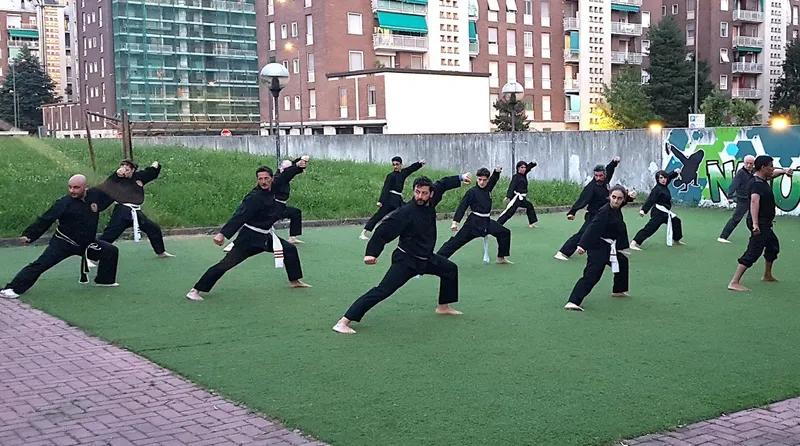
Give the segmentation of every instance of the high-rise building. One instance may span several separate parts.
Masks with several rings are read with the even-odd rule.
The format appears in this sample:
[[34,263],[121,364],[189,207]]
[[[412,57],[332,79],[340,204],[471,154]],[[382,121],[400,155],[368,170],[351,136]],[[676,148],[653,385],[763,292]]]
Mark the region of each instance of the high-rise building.
[[4,80],[12,74],[10,65],[21,49],[27,45],[33,55],[40,56],[40,44],[41,38],[36,9],[31,2],[20,0],[1,0],[0,5],[0,30],[5,38],[0,39],[0,79]]
[[74,91],[74,60],[71,53],[71,40],[70,9],[67,0],[40,0],[37,5],[37,17],[40,28],[40,57],[43,67],[57,86],[56,93],[67,101],[72,100]]

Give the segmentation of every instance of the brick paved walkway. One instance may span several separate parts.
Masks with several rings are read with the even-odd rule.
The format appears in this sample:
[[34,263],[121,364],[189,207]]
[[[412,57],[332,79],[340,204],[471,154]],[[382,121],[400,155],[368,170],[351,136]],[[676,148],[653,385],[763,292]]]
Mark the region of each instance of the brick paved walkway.
[[240,444],[278,446],[324,446],[265,418],[205,391],[136,355],[91,337],[59,320],[20,302],[0,298],[0,446],[23,445],[192,445]]

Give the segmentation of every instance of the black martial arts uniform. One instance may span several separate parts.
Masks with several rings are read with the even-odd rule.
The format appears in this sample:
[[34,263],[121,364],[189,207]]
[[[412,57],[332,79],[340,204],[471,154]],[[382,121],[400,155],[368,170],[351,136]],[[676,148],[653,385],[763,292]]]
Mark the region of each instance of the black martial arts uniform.
[[[582,276],[575,285],[568,301],[579,306],[600,280],[606,267],[612,265],[612,246],[606,239],[616,242],[626,237],[622,209],[614,209],[608,202],[596,212],[582,235],[578,245],[586,250],[587,258],[587,263]],[[620,247],[616,246],[615,258],[618,264],[619,271],[614,273],[613,286],[613,293],[620,293],[629,291],[629,260],[621,251]],[[630,199],[626,198],[623,207]]]
[[736,206],[732,216],[726,224],[721,233],[720,238],[727,240],[738,225],[744,216],[748,214],[750,207],[750,197],[747,193],[747,188],[751,179],[753,178],[753,173],[742,167],[736,174],[728,190],[728,197],[733,197],[736,201]]
[[[580,209],[586,207],[585,220],[580,229],[565,242],[559,251],[567,257],[571,257],[575,252],[582,236],[588,226],[600,208],[609,202],[610,183],[618,163],[613,160],[605,167],[606,176],[605,180],[600,184],[593,179],[585,186],[579,198],[568,212],[567,215],[575,216]],[[627,246],[627,234],[625,238]]]
[[528,192],[528,180],[527,175],[533,168],[537,166],[536,162],[527,163],[526,173],[522,174],[518,173],[519,167],[526,164],[523,161],[516,164],[516,170],[511,179],[507,192],[506,197],[510,200],[508,205],[499,217],[497,221],[500,225],[504,225],[508,220],[514,216],[519,207],[525,208],[529,224],[533,224],[539,221],[532,203],[526,199]]
[[111,174],[104,183],[97,186],[118,202],[113,211],[109,222],[99,239],[109,243],[114,243],[122,234],[128,228],[134,227],[134,220],[133,213],[135,212],[140,230],[146,234],[155,253],[159,256],[165,252],[165,248],[162,231],[158,224],[151,220],[140,210],[144,199],[144,185],[158,178],[162,167],[159,163],[158,167],[149,167],[135,172],[131,178],[119,177],[116,172]]
[[437,237],[436,218],[436,206],[446,191],[460,187],[461,176],[450,176],[436,181],[431,188],[433,195],[426,205],[419,205],[414,201],[409,202],[387,217],[368,242],[365,255],[378,258],[388,243],[399,237],[398,245],[392,255],[391,265],[380,284],[358,298],[343,316],[352,321],[359,321],[373,307],[390,296],[414,276],[427,274],[437,276],[441,278],[438,303],[442,305],[454,303],[458,301],[458,269],[456,264],[433,252]]
[[365,225],[364,230],[371,232],[375,227],[383,218],[394,210],[404,205],[403,204],[402,193],[404,188],[404,184],[407,178],[423,166],[420,162],[416,162],[402,169],[398,172],[393,171],[386,175],[382,191],[378,201],[382,205]]
[[485,237],[490,234],[497,239],[498,247],[498,257],[505,257],[510,255],[511,231],[490,218],[490,214],[492,207],[492,200],[491,193],[501,174],[495,171],[490,177],[486,187],[482,188],[476,185],[466,192],[454,214],[453,221],[460,223],[468,207],[472,211],[468,217],[466,222],[455,236],[451,237],[438,251],[438,255],[449,258],[459,249],[475,238]]
[[[284,209],[276,203],[274,193],[270,190],[265,190],[257,187],[247,195],[229,221],[219,231],[228,239],[232,238],[238,231],[239,235],[235,240],[232,248],[221,261],[209,268],[193,287],[199,292],[208,292],[225,273],[250,257],[266,252],[275,253],[276,265],[282,262],[285,267],[289,281],[299,280],[303,277],[299,254],[296,247],[274,234],[273,225],[280,219]],[[282,181],[288,181],[289,175],[280,178],[276,177],[271,187],[280,186]],[[276,247],[275,241],[279,241],[280,247]]]
[[[678,173],[674,171],[668,174],[664,171],[659,171],[655,173],[656,180],[656,184],[641,209],[645,214],[650,212],[650,219],[646,224],[634,237],[634,241],[637,245],[641,245],[658,230],[661,225],[668,223],[669,215],[658,209],[654,206],[659,205],[664,206],[668,210],[672,208],[672,200],[671,193],[668,186],[669,182],[678,177]],[[682,240],[682,226],[680,218],[676,216],[671,219],[672,223],[672,240],[677,241]],[[665,176],[668,180],[667,185],[661,185],[658,181],[659,176]]]
[[[302,213],[300,209],[288,205],[287,202],[289,200],[291,191],[290,181],[280,181],[277,187],[273,186],[276,201],[279,206],[283,205],[284,209],[280,219],[290,219],[289,233],[290,237],[296,237],[302,235]],[[282,176],[290,176],[289,180],[304,171],[295,164],[302,159],[298,158],[293,161],[292,166],[287,167],[283,172],[279,172],[275,175],[275,179]]]
[[773,230],[773,223],[776,215],[774,194],[770,183],[754,175],[748,184],[747,193],[748,198],[753,194],[757,194],[760,198],[757,219],[760,231],[759,235],[752,235],[754,225],[753,216],[748,214],[746,224],[751,233],[746,251],[738,260],[739,264],[749,268],[755,263],[762,254],[767,263],[777,260],[780,249],[779,240]]
[[58,220],[57,228],[47,247],[39,258],[22,269],[4,289],[10,289],[17,294],[22,294],[31,288],[42,274],[62,261],[72,256],[81,256],[80,283],[88,283],[88,271],[87,258],[99,262],[95,284],[114,284],[116,280],[118,257],[118,249],[110,243],[97,239],[99,213],[112,205],[114,200],[98,189],[92,188],[87,191],[86,197],[82,199],[64,196],[55,203],[21,234],[33,241],[38,239]]

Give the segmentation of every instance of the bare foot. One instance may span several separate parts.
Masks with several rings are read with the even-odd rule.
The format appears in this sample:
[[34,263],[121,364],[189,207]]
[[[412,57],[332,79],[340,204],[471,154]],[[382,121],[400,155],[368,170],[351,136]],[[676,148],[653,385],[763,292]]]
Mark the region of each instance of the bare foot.
[[187,298],[191,300],[200,301],[204,300],[197,290],[193,288],[190,291],[186,296]]
[[298,280],[294,281],[290,281],[290,287],[293,288],[311,288],[312,286],[301,281],[301,280]]
[[341,318],[337,323],[337,324],[332,327],[333,331],[343,334],[354,334],[357,332],[349,326],[350,321],[345,318]]
[[744,287],[740,284],[731,282],[728,286],[728,289],[734,291],[744,292],[748,292],[751,290],[749,289]]
[[529,224],[529,228],[537,228],[537,226],[534,222],[534,224]]
[[771,276],[766,276],[762,277],[762,281],[769,282],[779,282],[779,280],[773,276],[769,275]]
[[498,257],[496,263],[499,264],[512,264],[514,263],[508,260],[503,257]]
[[682,246],[686,245],[686,243],[682,241],[675,241],[673,246],[678,246],[678,245]]
[[438,305],[436,310],[436,314],[443,315],[462,315],[463,313],[452,308],[448,305]]
[[578,311],[584,311],[581,306],[579,306],[571,302],[570,302],[566,304],[564,308],[567,310]]
[[167,258],[174,257],[176,256],[172,254],[165,251],[165,252],[162,253],[157,255],[158,258]]
[[618,293],[612,293],[611,297],[630,297],[629,293],[627,292],[622,292]]
[[293,244],[304,244],[305,242],[301,240],[300,240],[296,237],[293,236],[288,239],[288,243]]
[[369,240],[369,239],[365,232],[363,232],[359,235],[359,239],[364,240]]

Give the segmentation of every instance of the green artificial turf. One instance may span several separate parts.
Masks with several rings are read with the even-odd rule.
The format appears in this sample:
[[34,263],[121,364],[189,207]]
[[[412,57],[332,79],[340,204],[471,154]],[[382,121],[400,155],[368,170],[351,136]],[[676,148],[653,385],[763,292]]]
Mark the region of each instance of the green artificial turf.
[[[781,284],[762,283],[763,259],[743,279],[754,290],[746,295],[725,290],[748,238],[744,224],[733,234],[731,246],[715,242],[729,212],[680,208],[688,246],[665,247],[663,228],[631,258],[631,299],[611,299],[610,269],[584,303],[585,313],[568,312],[562,308],[586,261],[581,255],[563,263],[551,257],[580,222],[568,222],[562,214],[542,215],[539,229],[528,229],[523,215],[511,219],[513,265],[482,264],[482,241],[474,241],[453,257],[460,270],[460,317],[434,315],[439,280],[429,277],[411,280],[406,287],[368,313],[353,336],[335,334],[330,329],[355,298],[377,283],[388,267],[392,243],[374,266],[363,265],[364,245],[357,226],[306,229],[300,249],[306,281],[315,288],[289,290],[284,270],[276,270],[270,253],[249,260],[225,276],[203,302],[190,302],[183,296],[205,270],[223,256],[210,237],[167,239],[167,248],[177,258],[157,260],[147,243],[120,242],[119,289],[91,288],[77,284],[78,258],[63,263],[43,276],[23,300],[91,333],[138,353],[202,385],[335,445],[600,445],[800,394],[800,346],[797,342],[797,315],[800,311],[797,242],[800,221],[782,217],[775,226],[784,249],[774,271]],[[8,278],[41,252],[41,247],[3,249],[0,265]],[[645,222],[630,208],[626,213],[631,238]],[[447,222],[440,222],[438,248],[450,234]],[[489,244],[494,259],[496,243]]]

